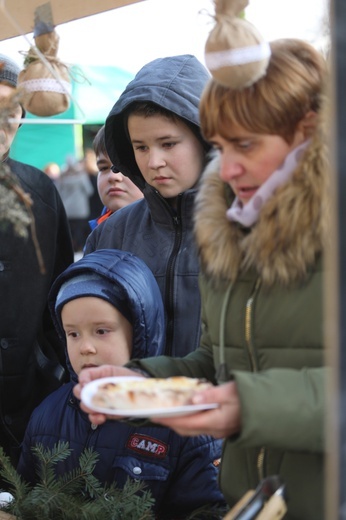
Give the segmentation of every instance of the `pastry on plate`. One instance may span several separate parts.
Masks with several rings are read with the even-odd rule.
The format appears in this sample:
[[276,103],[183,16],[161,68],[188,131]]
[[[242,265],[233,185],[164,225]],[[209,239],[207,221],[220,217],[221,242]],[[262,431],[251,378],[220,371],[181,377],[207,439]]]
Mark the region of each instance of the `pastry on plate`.
[[179,376],[162,379],[158,378],[123,378],[119,381],[100,383],[91,399],[92,405],[96,407],[111,409],[125,409],[129,410],[180,407],[192,404],[192,397],[198,392],[212,386],[212,384],[204,380]]

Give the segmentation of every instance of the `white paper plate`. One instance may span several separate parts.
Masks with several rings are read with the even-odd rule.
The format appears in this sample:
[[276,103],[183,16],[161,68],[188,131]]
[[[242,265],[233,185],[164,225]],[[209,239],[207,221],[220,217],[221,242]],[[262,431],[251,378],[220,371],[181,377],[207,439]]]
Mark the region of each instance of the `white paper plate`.
[[206,410],[218,408],[218,404],[213,403],[194,405],[188,405],[184,406],[133,410],[135,409],[113,409],[98,407],[92,404],[92,398],[100,384],[111,382],[116,383],[122,380],[139,380],[143,378],[139,377],[122,376],[124,377],[108,377],[94,380],[84,386],[81,392],[81,400],[91,410],[109,415],[124,417],[135,417],[139,418],[160,417],[166,417],[181,416],[195,413]]

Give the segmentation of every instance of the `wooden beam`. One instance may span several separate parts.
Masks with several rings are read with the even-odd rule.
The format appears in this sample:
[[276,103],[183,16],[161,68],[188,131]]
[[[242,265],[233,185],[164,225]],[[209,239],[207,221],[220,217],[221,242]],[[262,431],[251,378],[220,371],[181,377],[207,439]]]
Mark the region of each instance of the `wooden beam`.
[[0,2],[0,41],[25,34],[33,32],[34,24],[34,14],[36,8],[48,3],[51,7],[54,25],[58,25],[102,12],[132,4],[144,0],[50,0],[50,3],[43,0],[4,0]]

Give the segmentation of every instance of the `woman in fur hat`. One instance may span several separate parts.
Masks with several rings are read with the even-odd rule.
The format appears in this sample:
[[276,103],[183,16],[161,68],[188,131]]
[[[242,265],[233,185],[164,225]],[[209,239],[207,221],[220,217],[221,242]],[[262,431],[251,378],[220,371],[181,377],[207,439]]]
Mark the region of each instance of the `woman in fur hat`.
[[[216,148],[215,157],[205,170],[198,196],[195,217],[195,230],[200,253],[203,332],[200,348],[185,358],[170,359],[166,357],[131,362],[127,367],[136,368],[158,378],[179,374],[206,378],[217,385],[194,399],[196,403],[219,402],[219,409],[188,416],[152,420],[170,427],[182,435],[208,434],[225,439],[221,466],[220,485],[228,503],[231,507],[250,489],[254,489],[265,476],[278,474],[286,487],[288,511],[284,520],[316,520],[324,518],[323,499],[324,404],[323,313],[323,248],[327,221],[328,175],[326,140],[318,123],[325,76],[325,62],[319,53],[306,42],[295,40],[279,40],[271,43],[271,56],[266,75],[249,87],[239,90],[221,86],[212,78],[204,91],[200,107],[202,129],[205,137]],[[80,378],[81,385],[99,375],[126,374],[125,369],[107,367],[84,372]],[[103,421],[105,417],[92,415],[93,420]]]

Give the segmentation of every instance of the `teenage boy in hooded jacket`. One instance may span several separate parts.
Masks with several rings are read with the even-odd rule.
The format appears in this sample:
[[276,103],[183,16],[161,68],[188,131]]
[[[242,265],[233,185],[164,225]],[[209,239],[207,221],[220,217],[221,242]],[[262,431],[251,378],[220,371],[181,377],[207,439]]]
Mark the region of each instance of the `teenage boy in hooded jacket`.
[[143,192],[145,198],[117,211],[92,232],[86,243],[85,254],[100,248],[115,248],[130,251],[144,260],[154,274],[159,286],[164,303],[167,325],[165,353],[174,356],[184,355],[196,349],[200,338],[201,308],[198,281],[199,265],[192,227],[194,202],[198,184],[209,147],[201,136],[198,107],[201,93],[209,77],[207,70],[193,55],[182,55],[157,59],[145,65],[128,85],[112,109],[105,123],[106,145],[109,156],[115,168],[131,179]]
[[169,429],[155,426],[142,427],[111,421],[99,427],[90,423],[72,392],[80,370],[87,366],[96,366],[106,362],[117,364],[128,361],[132,356],[139,358],[160,355],[163,351],[165,332],[165,323],[163,305],[157,284],[150,270],[143,261],[130,253],[117,250],[100,250],[86,256],[68,268],[57,280],[52,288],[49,304],[57,330],[67,344],[67,361],[70,367],[71,381],[52,394],[34,411],[25,435],[18,471],[28,482],[36,482],[35,468],[37,460],[31,448],[39,443],[50,450],[57,442],[68,442],[73,451],[71,457],[58,464],[58,473],[62,474],[78,467],[79,457],[85,448],[92,448],[100,455],[93,474],[103,483],[115,483],[121,489],[128,478],[144,481],[155,500],[154,509],[159,519],[174,518],[185,518],[194,510],[208,504],[223,506],[224,501],[217,483],[219,459],[221,455],[221,443],[208,436],[189,438],[181,437]]

